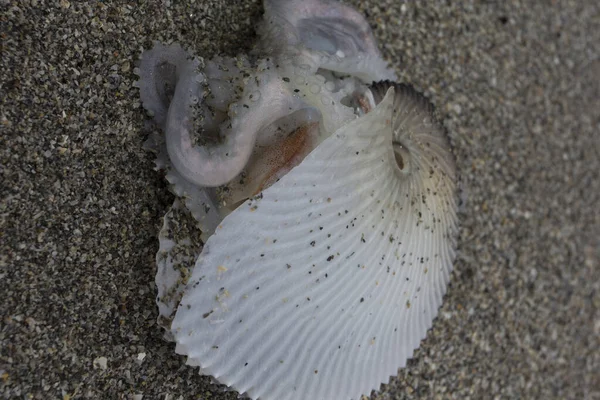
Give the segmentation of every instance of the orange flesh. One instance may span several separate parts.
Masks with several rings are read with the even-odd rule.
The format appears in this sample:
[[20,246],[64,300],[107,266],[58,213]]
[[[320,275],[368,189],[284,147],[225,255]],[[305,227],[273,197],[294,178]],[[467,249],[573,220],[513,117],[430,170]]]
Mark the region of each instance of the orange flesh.
[[366,113],[370,112],[371,110],[370,104],[366,98],[362,96],[359,96],[358,98],[358,102],[361,109]]
[[219,193],[219,202],[223,207],[222,212],[232,211],[247,199],[256,195],[276,182],[304,159],[315,146],[319,128],[319,122],[312,122],[304,125],[291,132],[288,136],[269,145],[255,150],[251,160],[245,170],[245,179],[235,180],[226,185],[227,190]]
[[261,157],[263,158],[268,169],[261,182],[253,195],[257,194],[270,186],[291,169],[300,163],[304,157],[311,149],[311,134],[314,129],[318,129],[318,123],[314,122],[298,128],[286,138],[282,141],[268,148]]

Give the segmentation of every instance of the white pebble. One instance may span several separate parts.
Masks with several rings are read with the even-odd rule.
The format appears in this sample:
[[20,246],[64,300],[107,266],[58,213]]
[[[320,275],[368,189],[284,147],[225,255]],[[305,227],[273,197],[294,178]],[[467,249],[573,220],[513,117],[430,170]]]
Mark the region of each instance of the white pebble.
[[107,368],[107,358],[105,357],[97,357],[97,358],[93,360],[93,365],[94,369],[101,368],[99,369],[106,370]]

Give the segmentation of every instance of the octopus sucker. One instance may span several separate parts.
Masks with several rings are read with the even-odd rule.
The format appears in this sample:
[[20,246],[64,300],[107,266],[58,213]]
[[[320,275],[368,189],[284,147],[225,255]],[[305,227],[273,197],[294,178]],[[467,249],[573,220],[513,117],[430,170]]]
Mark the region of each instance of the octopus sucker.
[[159,45],[143,53],[138,71],[141,101],[164,133],[150,138],[157,155],[156,169],[164,169],[176,199],[164,219],[156,258],[159,322],[189,364],[251,399],[357,399],[387,382],[407,361],[430,329],[446,289],[455,255],[457,225],[456,168],[448,138],[429,101],[409,85],[395,82],[395,74],[383,59],[367,22],[356,10],[331,0],[265,0],[265,15],[258,28],[260,40],[250,56],[197,58],[177,45]]

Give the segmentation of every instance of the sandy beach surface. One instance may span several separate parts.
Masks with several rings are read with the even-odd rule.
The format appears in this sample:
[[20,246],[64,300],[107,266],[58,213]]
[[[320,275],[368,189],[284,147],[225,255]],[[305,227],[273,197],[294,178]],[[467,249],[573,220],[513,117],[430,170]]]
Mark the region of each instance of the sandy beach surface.
[[[388,0],[352,0],[370,22],[384,54],[404,82],[410,82],[426,94],[436,106],[451,137],[464,190],[458,256],[449,289],[434,326],[406,368],[371,396],[375,399],[600,399],[600,5],[597,1],[415,2]],[[255,38],[255,26],[262,13],[262,2],[225,0],[117,2],[84,1],[2,0],[0,4],[0,225],[0,395],[5,399],[237,399],[236,394],[199,375],[174,353],[174,345],[164,341],[156,321],[155,258],[162,215],[173,199],[162,177],[153,170],[152,156],[141,148],[152,127],[140,104],[134,69],[142,50],[151,47],[153,41],[176,42],[204,57],[247,52]]]

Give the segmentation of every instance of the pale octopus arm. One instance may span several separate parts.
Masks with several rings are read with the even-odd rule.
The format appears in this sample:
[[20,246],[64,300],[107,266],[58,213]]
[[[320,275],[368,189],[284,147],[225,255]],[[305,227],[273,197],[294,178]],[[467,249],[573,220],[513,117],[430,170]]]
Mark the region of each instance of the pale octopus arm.
[[382,57],[371,29],[365,18],[353,8],[335,1],[325,0],[265,0],[265,17],[260,29],[261,40],[259,46],[262,52],[286,57],[300,55],[305,61],[316,69],[323,69],[351,75],[360,79],[366,83],[383,80],[396,80],[396,75]]
[[259,73],[249,79],[241,99],[228,110],[230,119],[221,124],[221,133],[224,137],[223,143],[210,148],[193,144],[190,133],[194,126],[193,107],[203,100],[204,90],[202,84],[205,78],[193,69],[185,72],[178,83],[174,98],[170,108],[166,126],[166,139],[169,156],[175,168],[188,180],[200,186],[216,187],[229,182],[241,172],[251,156],[257,136],[261,129],[273,123],[279,118],[307,107],[304,103],[294,96],[290,96],[284,81],[273,75],[259,69]]
[[[200,62],[190,57],[181,47],[156,44],[154,48],[143,55],[141,62],[139,87],[144,105],[153,115],[158,125],[164,128],[169,160],[176,171],[187,181],[201,187],[216,187],[229,182],[241,172],[252,154],[257,136],[261,131],[281,118],[310,107],[292,92],[288,83],[278,75],[272,63],[262,62],[243,83],[241,77],[248,74],[247,63],[240,63],[236,66],[233,59],[218,59],[222,64],[218,65],[212,61],[208,63],[205,73],[200,72]],[[210,146],[193,144],[192,134],[196,129],[206,133],[216,130],[222,138],[222,143]],[[218,69],[223,64],[226,71]],[[242,96],[237,99],[236,92]]]

